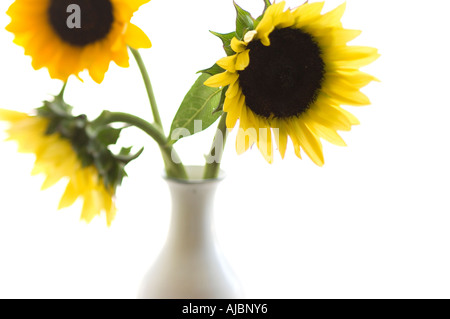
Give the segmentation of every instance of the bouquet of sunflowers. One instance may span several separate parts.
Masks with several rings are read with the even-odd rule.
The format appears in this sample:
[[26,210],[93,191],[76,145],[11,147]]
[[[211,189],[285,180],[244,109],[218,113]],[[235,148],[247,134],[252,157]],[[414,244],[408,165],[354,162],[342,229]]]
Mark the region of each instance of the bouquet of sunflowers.
[[[360,31],[343,28],[341,21],[345,8],[344,4],[322,15],[323,2],[307,2],[295,8],[287,8],[284,0],[277,3],[264,0],[264,12],[256,18],[235,3],[237,15],[235,30],[225,34],[212,32],[220,41],[224,49],[224,57],[212,57],[212,66],[206,65],[180,105],[169,130],[164,129],[149,76],[139,50],[152,48],[151,41],[139,27],[131,23],[133,15],[151,0],[15,0],[6,13],[12,18],[7,30],[15,35],[14,43],[24,48],[26,54],[32,58],[32,66],[35,70],[46,68],[51,78],[61,81],[61,92],[28,114],[0,108],[0,121],[6,122],[8,139],[17,142],[20,152],[34,154],[36,158],[33,174],[44,174],[46,178],[42,187],[45,190],[65,178],[68,182],[59,204],[60,209],[72,206],[78,199],[83,201],[81,218],[88,222],[104,212],[109,226],[116,215],[115,192],[126,176],[125,168],[131,162],[139,158],[143,150],[133,153],[131,147],[112,152],[111,146],[116,145],[123,130],[129,127],[139,128],[158,144],[164,163],[167,176],[176,179],[189,179],[183,162],[176,152],[177,141],[202,131],[217,123],[217,131],[204,164],[203,179],[217,178],[228,131],[237,130],[236,149],[239,154],[246,152],[255,144],[268,164],[273,162],[275,148],[284,158],[288,143],[292,143],[296,155],[301,158],[304,153],[318,166],[324,165],[322,139],[339,146],[346,145],[337,131],[349,131],[353,125],[359,124],[358,119],[340,105],[361,106],[370,104],[369,99],[359,90],[377,78],[358,70],[380,57],[376,49],[362,46],[347,46],[348,42],[360,35]],[[81,80],[80,73],[87,70],[93,80],[101,85],[112,61],[122,68],[129,67],[130,52],[139,67],[154,117],[150,120],[126,113],[104,110],[98,118],[90,119],[85,115],[76,113],[74,107],[66,103],[64,96],[69,78],[73,76]]]

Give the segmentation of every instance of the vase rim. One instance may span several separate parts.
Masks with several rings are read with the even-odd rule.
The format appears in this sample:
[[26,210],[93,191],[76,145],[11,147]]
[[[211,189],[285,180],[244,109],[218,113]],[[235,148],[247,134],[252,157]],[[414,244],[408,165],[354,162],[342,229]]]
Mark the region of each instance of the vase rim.
[[167,176],[165,172],[161,175],[165,180],[181,184],[204,184],[223,181],[222,180],[226,177],[226,173],[221,169],[218,177],[213,179],[204,179],[202,178],[204,170],[204,166],[186,165],[185,168],[189,179],[185,180],[186,179],[180,179]]

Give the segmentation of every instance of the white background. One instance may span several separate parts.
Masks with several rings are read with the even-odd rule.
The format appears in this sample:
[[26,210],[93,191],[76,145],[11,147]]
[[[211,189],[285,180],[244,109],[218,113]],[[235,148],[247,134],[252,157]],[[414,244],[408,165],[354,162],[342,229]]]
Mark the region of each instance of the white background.
[[[274,165],[267,164],[256,149],[239,156],[235,155],[233,134],[226,149],[223,166],[228,176],[219,189],[216,200],[216,226],[218,238],[230,263],[241,280],[250,298],[419,298],[450,297],[450,167],[449,136],[450,103],[448,96],[450,85],[448,0],[425,1],[348,0],[344,27],[364,30],[354,44],[376,46],[382,55],[378,61],[364,70],[382,79],[363,90],[372,100],[371,107],[349,108],[362,122],[349,133],[341,133],[349,147],[343,148],[324,143],[326,166],[318,168],[305,156],[304,160],[296,159],[291,147],[284,162],[277,156]],[[97,218],[90,226],[79,220],[81,205],[62,211],[56,210],[64,184],[44,192],[39,191],[43,177],[29,177],[34,157],[17,153],[14,143],[1,143],[0,151],[0,298],[135,298],[141,278],[162,247],[169,222],[169,192],[161,177],[162,165],[157,147],[140,132],[131,130],[121,141],[126,145],[147,146],[144,155],[127,169],[130,176],[118,192],[118,215],[111,228],[107,228],[104,218]],[[235,14],[231,0],[162,1],[154,0],[137,12],[133,21],[147,32],[153,43],[153,48],[142,53],[150,72],[166,129],[184,96],[196,77],[196,71],[210,66],[223,55],[220,41],[207,31],[212,30],[225,33],[233,30]],[[61,83],[49,79],[47,71],[33,72],[29,57],[23,56],[23,49],[12,43],[12,35],[4,30],[10,18],[0,13],[0,107],[29,111],[60,89]],[[105,108],[133,113],[149,119],[151,114],[136,65],[127,70],[112,66],[103,84],[98,85],[87,79],[84,84],[75,79],[70,80],[67,97],[77,112],[96,116]],[[208,151],[213,131],[180,142],[177,149],[188,164],[202,164],[202,155]],[[261,12],[263,0],[237,1],[256,16]],[[325,2],[327,11],[341,4],[340,0]],[[0,2],[0,12],[5,12],[12,0]],[[290,6],[300,5],[304,0],[291,0]]]

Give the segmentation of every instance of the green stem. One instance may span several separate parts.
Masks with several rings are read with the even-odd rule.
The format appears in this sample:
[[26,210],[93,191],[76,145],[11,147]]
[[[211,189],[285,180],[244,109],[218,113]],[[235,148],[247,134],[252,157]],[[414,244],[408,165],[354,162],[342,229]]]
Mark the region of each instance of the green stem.
[[129,48],[133,55],[137,63],[143,78],[147,92],[150,103],[152,110],[154,121],[163,131],[163,127],[159,112],[156,101],[149,75],[146,68],[142,58],[138,50],[137,50],[130,47]]
[[63,86],[60,92],[55,98],[59,99],[63,101],[64,99],[64,95],[67,85],[68,81],[65,81]]
[[225,146],[227,138],[227,133],[226,120],[228,114],[224,113],[220,120],[210,153],[208,156],[204,171],[203,179],[214,179],[218,177],[220,171],[220,167]]
[[180,179],[188,179],[187,174],[183,165],[178,155],[163,133],[162,133],[160,128],[155,126],[139,117],[126,113],[104,111],[98,119],[92,122],[92,126],[95,127],[101,125],[105,125],[113,123],[125,123],[137,127],[146,133],[156,141],[159,145],[165,165],[167,176],[170,177]]

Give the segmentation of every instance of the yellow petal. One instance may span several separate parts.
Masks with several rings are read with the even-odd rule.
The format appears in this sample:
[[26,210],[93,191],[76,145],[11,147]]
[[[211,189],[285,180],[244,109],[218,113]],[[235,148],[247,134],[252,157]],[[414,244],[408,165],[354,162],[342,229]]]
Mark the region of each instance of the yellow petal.
[[60,181],[63,176],[53,171],[54,172],[47,172],[48,175],[47,175],[45,180],[41,188],[42,191],[47,189],[53,186],[58,182]]
[[277,146],[281,156],[284,159],[287,147],[287,132],[282,124],[282,121],[275,121],[274,123],[273,130],[276,143]]
[[81,220],[85,220],[84,221],[89,224],[92,221],[94,217],[100,213],[99,206],[99,200],[96,193],[94,191],[90,190],[84,194],[84,202],[81,215]]
[[113,195],[109,192],[103,187],[102,187],[100,191],[102,202],[103,209],[106,213],[107,224],[109,228],[110,227],[113,220],[114,220],[116,213],[116,209],[113,198]]
[[281,9],[281,11],[282,11],[284,7],[284,3],[277,3],[279,4],[274,4],[269,7],[266,11],[262,19],[256,28],[257,34],[257,39],[259,39],[263,45],[268,46],[270,45],[270,41],[269,37],[271,33],[275,28],[274,21],[274,14]]
[[231,97],[226,97],[225,102],[224,100],[224,105],[223,109],[225,112],[229,112],[235,110],[241,97],[242,93],[240,88],[238,88],[238,93]]
[[328,127],[322,125],[308,118],[307,123],[308,127],[313,131],[313,133],[319,137],[323,138],[329,142],[338,146],[346,146],[345,142],[342,138],[335,130]]
[[238,54],[230,56],[226,57],[225,57],[217,61],[217,65],[218,65],[222,68],[232,73],[236,71],[236,63]]
[[261,119],[255,119],[260,123],[257,123],[256,128],[257,128],[258,136],[257,144],[258,148],[265,159],[269,164],[273,163],[273,153],[272,136],[270,127],[265,122],[265,120]]
[[327,13],[322,16],[321,17],[318,22],[319,23],[324,27],[337,27],[342,26],[341,21],[342,18],[346,8],[346,4],[345,2],[339,6],[331,11]]
[[255,127],[252,121],[250,120],[248,115],[250,111],[245,106],[242,110],[240,118],[240,126],[237,133],[236,144],[236,150],[238,155],[240,155],[247,151],[257,140],[257,132]]
[[300,144],[298,136],[297,131],[293,122],[296,120],[294,118],[293,120],[287,121],[284,126],[288,135],[289,135],[293,143],[294,149],[296,156],[300,159],[302,159],[301,152]]
[[215,87],[219,87],[226,86],[234,82],[238,79],[239,75],[237,73],[233,73],[226,71],[227,72],[220,73],[213,76],[209,78],[204,83],[205,86]]
[[239,80],[236,80],[236,81],[230,84],[226,92],[226,97],[231,99],[232,98],[236,96],[240,91]]
[[343,45],[359,36],[362,32],[359,30],[354,30],[338,28],[333,28],[333,29],[329,31],[329,36],[334,39],[333,40],[333,44],[336,45]]
[[350,68],[358,68],[369,64],[377,60],[380,56],[377,49],[369,47],[359,46],[343,46],[339,47],[335,47],[332,51],[326,53],[326,58],[335,69]]
[[324,166],[324,160],[322,148],[322,145],[319,139],[310,129],[307,125],[301,121],[293,121],[297,132],[297,137],[301,146],[305,152],[317,166]]
[[248,66],[250,62],[250,58],[249,54],[250,50],[245,50],[237,55],[236,66],[236,70],[242,71],[243,70]]
[[316,2],[312,3],[307,3],[297,8],[293,13],[296,18],[296,22],[295,26],[296,28],[300,28],[304,26],[309,24],[310,22],[318,19],[323,8],[324,4],[324,2]]
[[355,117],[338,106],[332,104],[326,103],[319,103],[314,110],[311,110],[308,114],[314,121],[324,126],[331,128],[335,130],[350,131],[352,126],[358,124],[356,117]]
[[60,201],[58,209],[61,209],[69,207],[73,205],[80,195],[77,191],[77,190],[72,179],[68,184],[62,197]]
[[89,67],[89,73],[92,78],[96,83],[100,84],[103,82],[105,75],[109,68],[110,62],[111,61],[108,57],[102,56],[98,56],[97,60]]
[[248,44],[249,43],[254,39],[257,34],[257,31],[255,30],[250,30],[252,31],[248,31],[245,35],[244,38],[244,42]]
[[115,218],[117,210],[116,206],[113,203],[111,207],[106,213],[107,225],[109,227],[110,227],[112,223],[112,222]]
[[119,66],[124,68],[128,68],[130,65],[129,61],[129,57],[128,52],[126,46],[124,46],[123,49],[120,49],[114,52],[113,57],[113,61]]
[[152,44],[150,40],[147,36],[140,28],[135,25],[131,23],[127,27],[125,35],[125,42],[131,47],[135,49],[146,48],[151,48]]
[[237,121],[239,117],[239,114],[236,112],[230,112],[232,113],[227,113],[226,124],[227,128],[231,131],[236,125]]
[[281,1],[275,9],[272,16],[274,26],[280,28],[284,28],[291,27],[295,22],[295,17],[291,12],[291,10],[287,9],[289,10],[284,11],[285,5],[285,1]]
[[[227,128],[231,130],[235,127],[237,120],[240,117],[242,110],[245,106],[245,99],[244,95],[240,93],[233,99],[228,99],[227,97],[225,102],[226,106],[226,108],[224,104],[224,111],[227,112],[227,117],[226,122]],[[227,102],[227,100],[232,102]]]
[[331,72],[327,74],[327,79],[331,81],[330,84],[334,81],[342,82],[342,81],[358,89],[360,89],[364,87],[373,81],[380,81],[376,77],[360,71],[358,70],[353,70],[349,69],[347,70],[336,70],[335,72]]
[[359,125],[360,123],[358,119],[352,114],[346,110],[338,106],[332,106],[344,115],[349,121],[351,125]]
[[23,113],[5,109],[0,109],[0,121],[12,122],[13,123],[23,120],[30,117],[25,113]]
[[147,3],[151,1],[149,0],[127,0],[126,2],[129,6],[134,12],[138,10],[142,5]]
[[239,40],[235,37],[231,40],[231,47],[234,52],[238,53],[242,52],[247,49],[247,43],[244,42]]
[[323,88],[323,91],[333,99],[337,101],[341,104],[356,106],[361,106],[370,105],[371,103],[368,97],[360,91],[342,83],[337,83],[335,82],[333,86],[327,86]]

